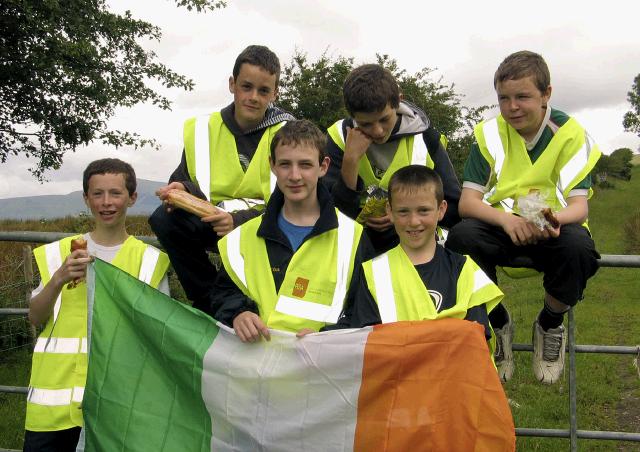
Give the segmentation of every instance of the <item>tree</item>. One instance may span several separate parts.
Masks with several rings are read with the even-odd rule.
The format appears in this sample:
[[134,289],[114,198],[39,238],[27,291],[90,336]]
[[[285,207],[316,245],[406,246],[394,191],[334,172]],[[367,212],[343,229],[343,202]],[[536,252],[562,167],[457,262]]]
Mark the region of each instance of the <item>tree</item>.
[[[332,59],[325,52],[316,62],[309,62],[305,53],[297,51],[289,64],[283,68],[279,99],[280,105],[298,117],[312,120],[322,128],[326,129],[337,120],[348,115],[343,103],[342,86],[345,78],[354,67],[354,59],[341,56]],[[473,140],[472,127],[482,119],[482,114],[488,107],[471,108],[462,105],[462,96],[456,93],[453,85],[445,85],[440,78],[434,81],[431,77],[433,69],[425,68],[412,75],[399,68],[397,62],[387,55],[376,55],[377,62],[388,69],[394,74],[404,98],[413,103],[425,111],[436,128],[449,139],[448,151],[457,172],[461,176],[463,165]]]
[[297,117],[311,120],[323,130],[347,115],[343,102],[342,87],[344,80],[353,67],[353,59],[340,56],[333,60],[324,54],[315,62],[308,63],[306,54],[297,50],[290,63],[283,68],[279,91],[279,104]]
[[[65,154],[96,139],[114,146],[132,145],[136,148],[147,145],[158,146],[154,140],[132,133],[109,129],[107,122],[118,106],[128,107],[145,102],[150,102],[162,109],[170,109],[171,101],[151,87],[152,83],[189,90],[193,89],[193,82],[158,62],[155,52],[144,50],[140,43],[144,40],[160,40],[161,32],[158,27],[132,17],[128,10],[123,16],[108,11],[104,0],[0,0],[0,138],[0,161],[4,163],[10,155],[24,154],[37,160],[31,171],[40,181],[46,169],[59,169]],[[209,11],[225,6],[224,2],[216,0],[175,0],[176,4],[190,10]]]
[[636,133],[640,138],[640,73],[635,78],[631,89],[628,93],[627,99],[631,105],[632,111],[627,112],[624,117],[623,124],[625,131]]
[[447,137],[448,143],[447,150],[457,174],[461,178],[464,164],[474,140],[473,131],[473,126],[482,120],[482,115],[490,106],[468,107],[462,104],[462,95],[455,92],[454,84],[446,85],[441,78],[434,80],[430,77],[434,69],[424,68],[414,74],[409,74],[404,70],[399,68],[396,61],[387,55],[376,55],[378,63],[390,70],[396,79],[404,98],[425,111],[436,129]]
[[609,176],[628,181],[631,179],[631,172],[632,166],[631,162],[633,155],[632,151],[628,148],[619,148],[610,155],[602,155],[596,164],[593,173],[596,178],[596,183],[602,187],[613,187],[609,179]]

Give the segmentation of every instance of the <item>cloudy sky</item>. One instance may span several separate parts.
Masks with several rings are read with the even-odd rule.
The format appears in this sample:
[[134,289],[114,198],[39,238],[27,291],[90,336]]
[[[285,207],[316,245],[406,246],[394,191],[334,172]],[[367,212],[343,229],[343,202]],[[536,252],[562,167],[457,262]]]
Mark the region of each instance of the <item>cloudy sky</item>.
[[0,198],[46,194],[65,194],[81,188],[81,172],[89,161],[108,155],[132,162],[140,178],[165,181],[180,160],[182,123],[188,117],[213,111],[229,103],[228,80],[236,55],[249,44],[265,44],[277,53],[285,66],[297,50],[305,51],[312,62],[321,55],[354,57],[356,64],[374,62],[376,53],[387,54],[396,59],[401,67],[412,73],[424,67],[437,69],[432,75],[455,85],[456,91],[465,96],[464,103],[473,107],[496,103],[492,83],[493,73],[504,57],[513,51],[528,49],[543,54],[550,68],[553,88],[552,105],[576,117],[608,154],[619,147],[639,148],[640,138],[623,130],[622,117],[631,108],[625,99],[634,78],[640,71],[640,42],[637,31],[640,3],[612,0],[597,3],[593,8],[582,2],[537,0],[533,9],[507,2],[338,0],[229,0],[226,8],[201,15],[176,6],[172,0],[107,0],[113,10],[119,12],[130,9],[134,17],[154,23],[163,29],[162,41],[147,44],[166,65],[196,81],[196,90],[187,93],[168,89],[167,96],[174,102],[172,111],[167,112],[147,106],[118,110],[111,126],[156,138],[162,145],[161,151],[116,150],[96,144],[67,155],[61,170],[47,173],[48,182],[38,184],[27,170],[32,164],[25,159],[13,157],[0,166]]

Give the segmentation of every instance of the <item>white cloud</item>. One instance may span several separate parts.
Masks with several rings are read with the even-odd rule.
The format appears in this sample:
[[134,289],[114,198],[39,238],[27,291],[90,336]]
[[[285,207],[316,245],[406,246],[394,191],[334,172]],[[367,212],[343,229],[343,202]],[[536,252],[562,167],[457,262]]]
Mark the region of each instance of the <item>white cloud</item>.
[[172,0],[110,0],[111,9],[121,12],[130,8],[134,17],[149,21],[163,29],[163,41],[145,43],[147,48],[156,52],[160,60],[174,70],[193,79],[197,83],[194,91],[167,90],[166,95],[174,102],[172,111],[167,112],[148,106],[117,110],[111,126],[154,137],[162,144],[162,151],[113,150],[96,143],[67,156],[61,170],[47,174],[51,181],[43,185],[37,184],[28,172],[26,159],[12,157],[0,167],[0,198],[37,193],[66,193],[78,189],[81,172],[89,161],[106,156],[117,156],[132,163],[141,178],[165,181],[180,160],[182,124],[187,117],[217,110],[231,101],[227,81],[237,54],[249,44],[266,44],[279,55],[283,66],[289,62],[298,48],[314,60],[326,51],[332,56],[354,57],[356,64],[375,61],[375,53],[388,54],[410,73],[425,67],[437,68],[433,75],[455,85],[456,91],[465,96],[465,104],[476,106],[496,103],[491,79],[496,67],[505,56],[516,50],[527,49],[541,53],[550,65],[553,89],[552,104],[579,119],[606,151],[622,147],[638,148],[640,138],[623,131],[622,116],[628,109],[625,96],[639,70],[640,53],[636,24],[640,9],[637,3],[615,0],[589,5],[547,0],[541,0],[528,10],[515,7],[513,2],[487,1],[428,2],[413,0],[391,3],[387,0],[325,0],[321,2],[284,0],[230,0],[226,8],[201,15],[176,6]]

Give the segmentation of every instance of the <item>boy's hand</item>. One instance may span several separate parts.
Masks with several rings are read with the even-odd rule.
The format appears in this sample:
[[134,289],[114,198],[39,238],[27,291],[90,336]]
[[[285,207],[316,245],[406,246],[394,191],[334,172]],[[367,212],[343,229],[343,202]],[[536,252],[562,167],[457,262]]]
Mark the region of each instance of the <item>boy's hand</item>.
[[366,226],[378,232],[384,231],[392,227],[393,225],[389,214],[379,217],[369,217],[366,222]]
[[166,202],[167,196],[168,191],[172,189],[177,189],[182,191],[186,191],[185,186],[180,182],[173,182],[169,184],[161,187],[156,190],[155,194],[162,200],[164,205],[167,212],[171,212],[173,210],[173,206]]
[[258,315],[250,311],[245,311],[235,317],[233,321],[233,327],[236,333],[242,342],[255,342],[260,340],[261,336],[265,338],[268,342],[270,339],[270,334],[267,328]]
[[522,246],[534,244],[548,237],[544,237],[545,231],[541,231],[534,225],[525,219],[516,215],[507,214],[503,218],[502,228],[510,237],[513,243],[518,246]]
[[561,226],[559,226],[556,228],[550,227],[552,226],[547,226],[544,231],[548,237],[555,238],[557,238],[560,234],[560,230]]
[[361,159],[368,149],[372,142],[372,140],[358,128],[353,128],[347,127],[347,135],[345,143],[345,156]]
[[54,275],[61,287],[62,286],[74,280],[83,280],[86,276],[87,264],[94,260],[88,254],[87,250],[81,249],[73,251],[70,255],[69,254],[59,269],[55,273]]
[[302,329],[296,333],[296,337],[299,338],[301,338],[309,334],[312,334],[318,332],[314,330],[309,328],[304,328]]
[[221,209],[217,209],[216,213],[212,215],[204,217],[201,220],[204,222],[210,223],[217,235],[221,237],[231,232],[234,228],[234,223],[233,218],[231,214]]

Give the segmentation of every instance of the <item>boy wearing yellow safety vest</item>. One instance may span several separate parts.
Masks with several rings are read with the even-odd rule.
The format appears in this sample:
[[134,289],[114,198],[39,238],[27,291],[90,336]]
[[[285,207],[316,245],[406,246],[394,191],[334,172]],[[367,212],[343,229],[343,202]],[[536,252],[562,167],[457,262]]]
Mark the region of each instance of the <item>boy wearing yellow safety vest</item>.
[[[86,275],[87,265],[95,255],[168,294],[169,288],[166,276],[169,260],[165,254],[127,234],[125,224],[127,209],[136,202],[136,178],[133,168],[127,163],[117,159],[102,159],[90,163],[83,173],[84,200],[95,220],[95,230],[82,236],[73,236],[36,248],[34,254],[41,276],[40,286],[32,292],[28,319],[36,326],[45,325],[35,344],[26,413],[25,451],[53,450],[58,451],[75,451],[83,421],[81,408],[87,369],[87,287],[82,281]],[[86,249],[71,250],[71,241],[82,237],[87,243]]]
[[242,341],[253,342],[263,337],[269,339],[268,328],[292,332],[317,331],[326,325],[335,323],[340,314],[352,276],[353,268],[362,262],[363,254],[370,254],[367,241],[362,236],[362,227],[335,208],[328,190],[318,181],[326,172],[330,162],[324,153],[327,138],[314,124],[306,120],[288,122],[277,132],[271,145],[270,166],[277,179],[277,185],[261,217],[250,220],[221,239],[219,245],[223,266],[218,275],[212,298],[210,313],[218,320],[231,326]]
[[[600,150],[574,118],[549,106],[552,91],[548,67],[540,55],[526,50],[509,55],[500,65],[495,74],[494,87],[498,95],[500,115],[476,125],[474,132],[476,139],[465,166],[460,212],[465,219],[450,231],[446,246],[456,251],[468,253],[493,280],[497,282],[496,265],[512,267],[519,256],[531,258],[535,269],[544,273],[544,305],[533,325],[533,370],[538,380],[547,384],[555,383],[563,374],[566,334],[562,325],[564,314],[581,299],[587,280],[597,272],[599,256],[586,225],[588,213],[588,200],[592,194],[590,174],[601,154]],[[501,305],[489,315],[497,339],[496,362],[501,377],[505,382],[511,378],[514,368],[512,349],[513,323],[505,308]],[[554,213],[558,225],[549,224],[541,228],[523,217],[520,202],[532,194],[540,195]]]
[[215,250],[219,239],[234,228],[260,214],[275,185],[268,163],[269,147],[275,133],[286,121],[294,118],[288,113],[272,105],[277,96],[280,66],[277,56],[265,46],[251,45],[238,54],[229,83],[229,89],[234,98],[232,103],[219,111],[211,114],[188,119],[184,124],[184,148],[180,164],[170,177],[168,185],[161,187],[156,193],[164,202],[170,189],[184,190],[219,207],[215,214],[202,218],[178,209],[172,210],[171,206],[159,207],[149,219],[150,225],[170,257],[173,266],[188,297],[196,308],[206,309],[217,269],[210,261],[206,250]]
[[[451,227],[459,221],[457,207],[460,195],[460,185],[446,151],[446,138],[434,128],[424,111],[403,99],[396,80],[390,71],[377,64],[367,64],[354,69],[347,77],[343,86],[343,93],[345,106],[351,117],[338,121],[328,129],[329,136],[327,152],[332,162],[324,181],[331,190],[337,207],[349,216],[355,219],[362,214],[368,195],[377,188],[387,190],[389,180],[396,170],[410,164],[419,164],[432,168],[440,175],[444,185],[444,194],[449,206],[441,224],[446,227]],[[397,245],[398,239],[388,215],[384,213],[385,200],[381,195],[380,210],[364,218],[365,230],[377,252],[383,252]]]
[[399,169],[391,178],[389,184],[389,197],[386,210],[399,237],[400,245],[362,264],[362,272],[358,272],[344,311],[336,327],[342,328],[367,326],[372,324],[411,320],[429,320],[445,318],[458,318],[477,322],[484,326],[487,340],[492,337],[487,314],[502,300],[503,294],[471,258],[446,249],[437,243],[436,229],[447,208],[441,180],[436,172],[422,165],[412,165]]

